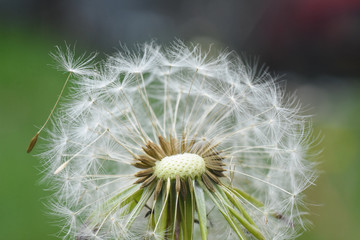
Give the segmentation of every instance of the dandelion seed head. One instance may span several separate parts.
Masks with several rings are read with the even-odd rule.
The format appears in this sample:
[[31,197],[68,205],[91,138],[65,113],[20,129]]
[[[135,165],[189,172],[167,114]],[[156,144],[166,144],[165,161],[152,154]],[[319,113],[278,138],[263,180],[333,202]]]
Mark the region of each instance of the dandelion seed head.
[[47,149],[41,154],[47,174],[46,178],[54,192],[55,203],[50,205],[56,216],[63,216],[62,230],[64,238],[93,239],[178,239],[182,240],[203,238],[216,239],[220,236],[229,239],[295,239],[307,225],[304,191],[316,180],[315,164],[309,161],[312,143],[310,118],[301,114],[300,105],[295,98],[285,96],[284,90],[262,65],[244,63],[236,54],[223,52],[214,57],[209,51],[203,51],[199,45],[188,46],[177,40],[170,47],[164,48],[154,43],[137,45],[133,51],[123,46],[117,53],[98,63],[94,62],[95,55],[83,55],[77,58],[71,48],[57,49],[53,56],[60,64],[61,68],[70,73],[69,78],[73,83],[70,95],[61,104],[52,121],[53,127],[48,130]]

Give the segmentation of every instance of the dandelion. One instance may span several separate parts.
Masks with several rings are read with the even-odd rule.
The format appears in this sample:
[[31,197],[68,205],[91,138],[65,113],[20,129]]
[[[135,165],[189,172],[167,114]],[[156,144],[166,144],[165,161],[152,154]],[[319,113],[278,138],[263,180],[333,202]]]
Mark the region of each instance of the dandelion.
[[[308,161],[311,129],[309,118],[301,115],[300,106],[294,97],[288,98],[272,76],[264,69],[246,65],[234,53],[222,53],[217,57],[211,57],[197,45],[188,47],[179,41],[168,48],[162,48],[152,43],[141,45],[134,52],[124,48],[116,54],[99,63],[93,63],[94,55],[77,59],[68,47],[65,53],[59,52],[54,56],[69,74],[68,80],[72,85],[71,95],[55,113],[52,130],[48,131],[47,150],[41,154],[47,174],[46,178],[56,191],[50,207],[57,216],[62,216],[62,237],[73,239],[172,239],[179,240],[202,239],[291,239],[296,237],[307,223],[304,217],[307,213],[303,192],[316,178],[314,164]],[[36,143],[32,140],[30,152]]]

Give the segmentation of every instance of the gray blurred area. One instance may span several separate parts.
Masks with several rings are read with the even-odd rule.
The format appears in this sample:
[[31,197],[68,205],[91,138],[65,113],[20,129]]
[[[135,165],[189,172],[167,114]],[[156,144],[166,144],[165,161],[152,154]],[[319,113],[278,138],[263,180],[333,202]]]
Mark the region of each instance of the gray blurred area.
[[220,48],[226,48],[250,55],[257,55],[275,71],[293,72],[312,76],[324,74],[349,77],[360,76],[360,0],[278,0],[274,1],[252,0],[229,0],[223,1],[207,0],[182,0],[178,1],[160,0],[151,1],[117,0],[78,0],[29,0],[7,1],[3,0],[0,5],[1,20],[2,24],[11,25],[22,25],[42,31],[49,31],[61,35],[64,40],[81,43],[98,50],[110,51],[119,46],[119,42],[126,43],[142,42],[154,39],[162,43],[167,43],[177,38],[187,41],[193,41],[206,44],[213,43]]

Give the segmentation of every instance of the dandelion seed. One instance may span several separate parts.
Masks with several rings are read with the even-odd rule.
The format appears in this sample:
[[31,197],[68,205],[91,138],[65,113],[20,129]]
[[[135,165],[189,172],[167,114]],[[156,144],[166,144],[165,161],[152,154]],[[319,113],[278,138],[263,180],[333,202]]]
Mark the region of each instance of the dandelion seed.
[[[171,48],[162,48],[153,43],[139,46],[137,53],[126,49],[98,64],[92,64],[93,56],[76,59],[68,47],[65,53],[59,51],[55,57],[67,71],[73,74],[75,88],[68,102],[64,103],[53,121],[54,127],[49,132],[49,150],[42,153],[48,173],[48,177],[57,190],[55,198],[60,204],[51,204],[57,215],[64,215],[66,219],[63,226],[64,238],[91,239],[170,239],[179,240],[202,239],[294,239],[306,223],[303,191],[314,182],[316,175],[313,164],[307,160],[310,141],[309,118],[299,115],[300,107],[296,101],[286,99],[281,89],[264,69],[259,71],[246,65],[233,54],[223,53],[213,59],[202,52],[197,44],[189,48],[177,41]],[[33,139],[30,151],[35,143]]]
[[50,55],[62,66],[60,69],[70,73],[69,74],[56,101],[48,117],[43,125],[31,140],[29,145],[27,149],[27,153],[31,152],[35,146],[38,139],[39,135],[46,125],[50,119],[57,105],[58,104],[66,86],[72,74],[85,75],[89,74],[94,75],[95,73],[94,69],[92,69],[92,62],[96,56],[95,52],[89,56],[82,55],[80,58],[76,59],[74,57],[74,51],[71,51],[70,46],[66,46],[66,53],[62,52],[61,48],[57,47],[57,52]]

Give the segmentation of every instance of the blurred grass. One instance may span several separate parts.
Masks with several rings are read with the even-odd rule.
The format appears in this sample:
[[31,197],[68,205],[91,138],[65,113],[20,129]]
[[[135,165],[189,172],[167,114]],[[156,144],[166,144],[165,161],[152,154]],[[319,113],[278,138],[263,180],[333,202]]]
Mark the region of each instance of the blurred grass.
[[[0,41],[0,110],[0,195],[0,223],[1,239],[37,240],[46,239],[57,239],[54,234],[60,229],[51,223],[53,219],[46,215],[46,209],[42,203],[45,197],[49,196],[50,192],[44,191],[39,182],[41,175],[37,167],[40,166],[37,158],[25,152],[29,141],[46,118],[57,97],[66,76],[48,65],[53,62],[48,53],[53,51],[56,44],[62,44],[62,38],[54,43],[52,35],[37,34],[32,31],[16,29],[0,29],[1,36]],[[320,159],[323,163],[319,166],[323,172],[317,182],[317,186],[308,190],[308,199],[312,202],[322,206],[310,206],[310,218],[315,225],[299,238],[305,240],[319,240],[360,239],[360,131],[360,91],[358,87],[349,86],[345,91],[339,93],[331,89],[331,101],[326,103],[331,110],[328,115],[320,116],[316,122],[316,129],[323,131],[324,139],[320,146],[324,151]]]
[[344,89],[334,89],[328,88],[328,93],[331,97],[325,104],[319,107],[331,109],[328,113],[322,113],[317,119],[317,129],[321,130],[324,138],[319,147],[322,149],[320,169],[322,172],[315,186],[308,191],[309,198],[319,204],[310,208],[310,218],[313,223],[313,227],[300,238],[304,240],[327,239],[335,240],[340,239],[348,239],[352,240],[360,239],[360,173],[360,89],[358,84],[353,84]]
[[41,201],[49,194],[38,184],[41,177],[40,171],[36,168],[40,166],[36,157],[25,153],[29,141],[38,129],[34,125],[40,126],[54,103],[65,76],[47,65],[52,62],[48,52],[55,50],[49,40],[30,32],[2,29],[0,41],[0,64],[1,68],[0,73],[0,131],[1,135],[0,142],[0,179],[0,225],[1,239],[17,239],[21,240],[30,239],[58,239],[53,236],[59,230],[50,223],[50,218],[46,216],[46,209]]

